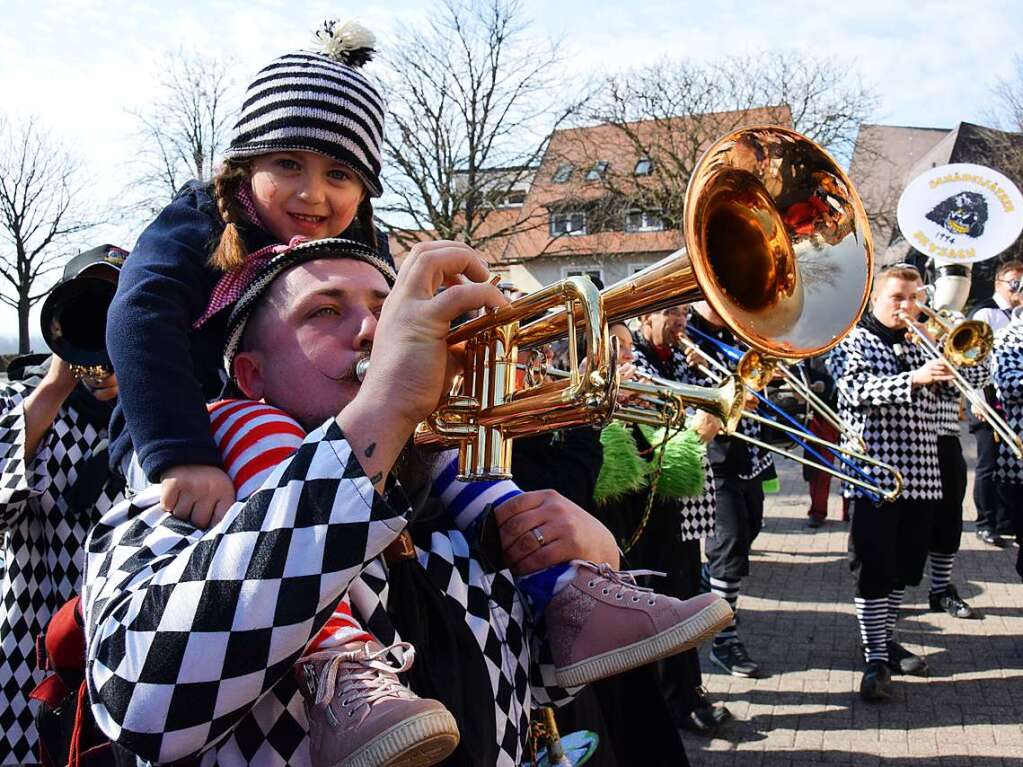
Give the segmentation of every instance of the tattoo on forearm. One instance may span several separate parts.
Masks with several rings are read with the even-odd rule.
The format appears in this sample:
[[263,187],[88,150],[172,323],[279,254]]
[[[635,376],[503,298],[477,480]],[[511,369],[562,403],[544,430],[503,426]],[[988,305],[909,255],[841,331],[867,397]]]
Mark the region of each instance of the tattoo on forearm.
[[377,484],[382,480],[383,476],[382,472],[378,472],[369,479],[373,485]]
[[365,448],[364,453],[364,457],[368,458],[372,456],[374,452],[376,447],[376,443],[372,442]]

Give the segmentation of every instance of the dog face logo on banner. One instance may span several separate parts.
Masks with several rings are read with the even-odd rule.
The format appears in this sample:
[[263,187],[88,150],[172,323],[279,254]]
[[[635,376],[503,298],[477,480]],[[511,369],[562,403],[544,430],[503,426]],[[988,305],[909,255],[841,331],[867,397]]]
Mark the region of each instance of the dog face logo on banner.
[[982,236],[988,217],[988,210],[986,201],[982,194],[974,192],[962,192],[946,199],[936,206],[926,215],[927,219],[940,225],[952,234],[968,236],[974,238]]
[[900,197],[897,214],[900,231],[911,246],[939,264],[970,263],[992,257],[1005,250],[1017,239],[1023,226],[1023,197],[1013,183],[1002,174],[990,168],[971,164],[950,164],[927,170],[912,181]]

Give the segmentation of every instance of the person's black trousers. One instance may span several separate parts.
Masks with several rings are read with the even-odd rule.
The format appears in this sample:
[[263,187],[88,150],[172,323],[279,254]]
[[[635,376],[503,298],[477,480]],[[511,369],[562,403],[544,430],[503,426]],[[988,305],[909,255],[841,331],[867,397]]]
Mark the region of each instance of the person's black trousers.
[[998,449],[993,430],[987,425],[979,424],[972,427],[977,449],[977,461],[973,497],[977,513],[977,530],[987,529],[993,532],[1006,530],[1011,524],[1009,517],[1009,509],[1007,488],[996,481],[995,477]]
[[762,528],[763,523],[764,493],[760,478],[747,480],[727,475],[719,477],[715,474],[716,509],[714,534],[706,539],[705,548],[710,576],[719,579],[738,581],[749,574],[749,556],[752,544]]
[[930,534],[937,501],[930,500],[904,499],[878,504],[866,498],[855,498],[853,502],[853,510],[849,542],[850,565],[857,575],[856,596],[866,599],[884,599],[894,589],[918,585],[922,578],[930,542]]
[[958,436],[938,436],[938,453],[942,487],[942,500],[935,505],[932,523],[929,551],[940,554],[955,554],[959,551],[963,522],[963,505],[967,483],[967,468]]

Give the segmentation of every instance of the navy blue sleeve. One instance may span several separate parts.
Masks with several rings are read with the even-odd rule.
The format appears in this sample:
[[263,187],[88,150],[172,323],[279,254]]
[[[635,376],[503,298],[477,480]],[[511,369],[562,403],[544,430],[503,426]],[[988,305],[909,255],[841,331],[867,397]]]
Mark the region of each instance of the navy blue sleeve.
[[223,226],[219,220],[198,184],[187,186],[142,234],[121,271],[117,293],[109,310],[106,343],[119,382],[119,398],[128,433],[148,477],[155,481],[170,467],[187,464],[220,465],[220,455],[210,433],[204,393],[190,353],[191,325],[207,305],[212,279],[206,265],[210,248]]

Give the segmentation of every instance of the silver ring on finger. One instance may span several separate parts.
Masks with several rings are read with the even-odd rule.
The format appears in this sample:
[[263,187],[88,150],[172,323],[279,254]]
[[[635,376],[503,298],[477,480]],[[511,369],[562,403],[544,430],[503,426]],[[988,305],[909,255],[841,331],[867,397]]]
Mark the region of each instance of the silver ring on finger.
[[545,539],[541,528],[542,527],[538,526],[532,529],[532,534],[541,548],[545,545]]

